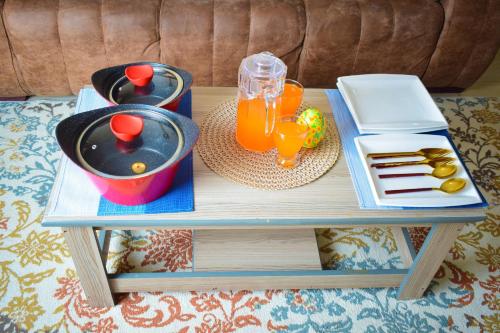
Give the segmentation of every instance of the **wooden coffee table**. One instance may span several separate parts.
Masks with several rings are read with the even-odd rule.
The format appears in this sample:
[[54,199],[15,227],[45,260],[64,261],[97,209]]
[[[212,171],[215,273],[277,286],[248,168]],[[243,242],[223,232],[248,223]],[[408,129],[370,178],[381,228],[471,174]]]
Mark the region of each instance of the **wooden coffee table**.
[[[486,216],[483,208],[459,209],[405,210],[360,210],[344,156],[340,156],[334,167],[317,181],[299,188],[274,192],[252,189],[222,178],[207,168],[195,151],[194,157],[195,212],[152,215],[101,216],[83,211],[74,214],[65,207],[54,204],[53,197],[65,181],[58,175],[42,225],[46,227],[62,227],[82,285],[90,304],[94,306],[114,306],[112,294],[122,292],[145,291],[231,289],[323,288],[350,287],[354,288],[399,286],[399,299],[409,299],[421,297],[465,223],[482,221]],[[193,272],[134,273],[107,274],[105,267],[111,229],[193,229]],[[392,227],[403,262],[407,268],[401,269],[359,270],[342,271],[321,269],[314,229],[334,227],[384,227]],[[193,119],[199,124],[214,106],[236,95],[236,88],[193,88]],[[309,104],[319,107],[327,117],[332,117],[326,95],[319,89],[306,89],[304,99]],[[420,252],[415,254],[406,227],[432,226]]]

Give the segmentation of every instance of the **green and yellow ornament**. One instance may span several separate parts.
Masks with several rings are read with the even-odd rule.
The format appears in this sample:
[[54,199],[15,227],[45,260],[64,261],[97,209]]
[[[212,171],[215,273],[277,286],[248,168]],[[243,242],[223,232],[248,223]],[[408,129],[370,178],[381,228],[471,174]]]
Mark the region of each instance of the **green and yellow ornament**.
[[323,139],[325,135],[326,129],[326,121],[321,112],[316,108],[308,108],[300,114],[299,118],[297,119],[297,123],[301,125],[307,125],[309,128],[309,132],[305,141],[302,147],[309,148],[313,148],[317,146]]

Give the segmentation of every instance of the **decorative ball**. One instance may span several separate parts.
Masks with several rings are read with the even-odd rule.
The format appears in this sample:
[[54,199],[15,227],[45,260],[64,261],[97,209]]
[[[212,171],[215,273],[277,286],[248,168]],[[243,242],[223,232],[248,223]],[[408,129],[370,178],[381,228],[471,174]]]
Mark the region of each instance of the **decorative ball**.
[[303,111],[297,120],[297,124],[306,124],[309,128],[309,132],[305,141],[302,147],[309,148],[313,148],[317,146],[321,142],[325,135],[326,127],[326,121],[324,118],[322,113],[316,108],[309,108]]

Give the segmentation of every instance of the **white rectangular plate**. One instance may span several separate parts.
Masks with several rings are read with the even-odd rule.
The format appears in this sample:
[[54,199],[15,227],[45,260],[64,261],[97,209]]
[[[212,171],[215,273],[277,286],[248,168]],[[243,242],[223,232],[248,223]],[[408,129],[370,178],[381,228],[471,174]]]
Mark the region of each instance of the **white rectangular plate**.
[[417,133],[449,128],[446,120],[417,76],[411,75],[387,74],[369,74],[365,75],[359,75],[339,77],[337,85],[361,134],[394,133]]
[[454,151],[447,156],[456,158],[455,164],[458,168],[457,173],[453,176],[466,179],[467,183],[464,189],[454,194],[447,194],[440,191],[430,191],[388,195],[384,193],[385,190],[430,187],[439,187],[443,180],[428,176],[393,178],[379,179],[378,174],[401,173],[431,173],[433,169],[429,166],[423,165],[396,167],[377,169],[369,166],[373,163],[423,159],[423,157],[414,157],[383,159],[373,159],[365,157],[370,153],[399,152],[413,152],[425,148],[444,148],[454,150],[446,136],[422,134],[383,134],[377,135],[362,136],[355,138],[355,143],[370,183],[370,187],[376,203],[383,206],[422,207],[449,207],[480,203],[481,198],[459,159]]

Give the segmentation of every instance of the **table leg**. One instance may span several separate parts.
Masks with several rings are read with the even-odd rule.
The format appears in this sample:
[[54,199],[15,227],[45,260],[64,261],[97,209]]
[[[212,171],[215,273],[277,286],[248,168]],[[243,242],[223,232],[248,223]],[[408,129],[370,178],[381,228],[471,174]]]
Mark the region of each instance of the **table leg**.
[[405,237],[405,232],[404,232],[402,227],[392,227],[391,229],[400,255],[400,259],[406,269],[412,265],[413,261],[412,251],[410,249],[407,243],[407,241]]
[[102,258],[103,266],[106,267],[106,263],[108,258],[110,242],[111,242],[111,235],[112,231],[110,230],[100,230],[98,235],[96,234],[98,241],[100,252]]
[[464,224],[462,223],[444,223],[440,224],[433,224],[431,229],[407,274],[400,285],[398,297],[401,300],[413,299],[422,297],[423,293],[427,288],[453,244]]
[[62,229],[72,257],[82,286],[88,301],[91,306],[100,307],[107,307],[114,306],[114,302],[101,256],[95,233],[92,227],[70,227]]

